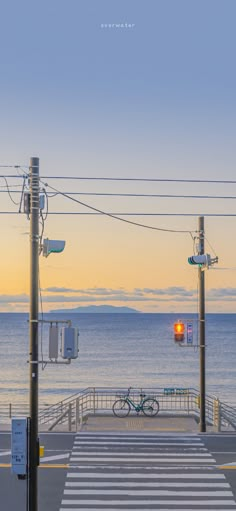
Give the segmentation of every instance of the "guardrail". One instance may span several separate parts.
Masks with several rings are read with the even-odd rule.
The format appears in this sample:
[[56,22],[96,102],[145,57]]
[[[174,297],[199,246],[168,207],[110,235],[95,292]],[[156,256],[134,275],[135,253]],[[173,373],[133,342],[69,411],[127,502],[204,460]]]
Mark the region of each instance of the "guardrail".
[[[0,423],[8,422],[12,417],[16,417],[29,416],[29,404],[24,402],[17,403],[15,402],[13,403],[0,403]],[[39,407],[39,413],[43,412],[47,409],[46,408],[50,406],[49,404],[41,404]]]
[[228,422],[236,431],[236,410],[235,408],[224,403],[219,403],[220,411],[219,413],[221,417],[221,422],[222,420]]
[[[77,431],[90,414],[112,414],[112,406],[118,395],[126,394],[127,389],[121,388],[111,388],[89,387],[53,405],[49,405],[45,407],[40,406],[39,413],[39,423],[47,426],[48,430],[53,430],[58,424],[63,425],[67,425],[69,431],[73,430]],[[160,407],[159,415],[185,415],[194,416],[198,421],[200,401],[199,391],[193,388],[143,388],[139,389],[133,388],[130,393],[130,397],[136,402],[139,402],[141,392],[149,396],[155,396],[159,403]],[[206,395],[206,420],[209,425],[214,425],[219,432],[221,428],[229,425],[236,429],[236,409],[220,402],[217,398]],[[28,415],[29,409],[21,404],[17,405],[8,404],[10,405],[0,405],[0,422],[6,422],[13,416]]]

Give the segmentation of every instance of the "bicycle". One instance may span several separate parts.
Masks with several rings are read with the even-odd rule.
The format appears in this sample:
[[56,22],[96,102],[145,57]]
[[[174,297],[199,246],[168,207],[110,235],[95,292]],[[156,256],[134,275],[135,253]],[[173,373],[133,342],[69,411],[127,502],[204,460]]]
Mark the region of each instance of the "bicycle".
[[128,417],[132,407],[138,413],[143,412],[145,416],[152,417],[156,416],[159,411],[159,405],[158,401],[154,398],[146,395],[140,392],[140,401],[137,405],[130,397],[130,391],[132,387],[129,387],[127,392],[124,396],[120,396],[113,404],[112,408],[114,415],[120,418]]

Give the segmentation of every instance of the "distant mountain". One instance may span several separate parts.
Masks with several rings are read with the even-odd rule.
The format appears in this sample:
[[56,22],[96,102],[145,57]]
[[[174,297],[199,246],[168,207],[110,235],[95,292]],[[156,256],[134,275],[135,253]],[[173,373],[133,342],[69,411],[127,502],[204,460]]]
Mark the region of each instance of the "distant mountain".
[[65,309],[58,309],[52,310],[49,312],[54,313],[137,313],[141,312],[137,310],[129,307],[122,307],[107,305],[92,305],[90,306],[85,306],[69,309],[63,308]]

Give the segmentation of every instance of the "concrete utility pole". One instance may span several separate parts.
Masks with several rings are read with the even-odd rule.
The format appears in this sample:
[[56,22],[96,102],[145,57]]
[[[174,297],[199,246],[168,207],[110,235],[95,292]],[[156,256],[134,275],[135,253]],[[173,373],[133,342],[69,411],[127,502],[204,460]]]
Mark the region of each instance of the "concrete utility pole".
[[[205,406],[205,271],[200,265],[198,269],[199,287],[199,337],[200,359],[200,432],[206,432]],[[204,243],[204,217],[199,217],[198,222],[199,238],[198,255],[203,255],[205,250]]]
[[38,286],[39,264],[39,158],[33,156],[30,161],[30,170],[29,174],[30,180],[30,308],[29,327],[30,331],[29,356],[30,397],[30,422],[29,445],[28,502],[28,511],[38,511],[38,475],[39,453],[38,426]]

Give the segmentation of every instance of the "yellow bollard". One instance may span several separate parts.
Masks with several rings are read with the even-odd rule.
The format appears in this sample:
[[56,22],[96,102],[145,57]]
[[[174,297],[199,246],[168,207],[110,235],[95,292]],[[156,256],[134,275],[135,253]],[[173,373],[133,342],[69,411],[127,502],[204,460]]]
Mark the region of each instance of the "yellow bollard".
[[40,446],[39,448],[39,452],[40,458],[44,456],[44,449],[45,451],[44,446]]
[[214,399],[213,410],[213,421],[215,426],[218,426],[219,422],[219,399]]

